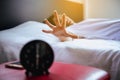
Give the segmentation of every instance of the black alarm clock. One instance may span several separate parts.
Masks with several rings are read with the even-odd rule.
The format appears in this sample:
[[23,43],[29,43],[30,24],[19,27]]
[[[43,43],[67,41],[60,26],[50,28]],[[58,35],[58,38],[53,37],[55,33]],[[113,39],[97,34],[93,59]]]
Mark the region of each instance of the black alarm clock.
[[24,68],[25,70],[26,68],[26,75],[29,76],[35,76],[48,75],[49,73],[48,69],[49,69],[52,64],[54,59],[54,55],[53,51],[51,47],[47,42],[40,40],[35,40],[31,41],[24,45],[22,49],[21,48],[20,57],[20,62]]

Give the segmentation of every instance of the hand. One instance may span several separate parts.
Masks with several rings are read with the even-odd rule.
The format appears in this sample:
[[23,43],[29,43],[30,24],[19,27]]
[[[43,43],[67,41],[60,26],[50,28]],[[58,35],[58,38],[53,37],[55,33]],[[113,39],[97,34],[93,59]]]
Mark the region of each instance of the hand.
[[[75,24],[74,20],[73,20],[68,16],[65,14],[66,15],[65,20],[66,18],[66,27],[70,27],[68,26]],[[51,24],[55,25],[54,18],[55,20],[55,17],[53,13],[52,15],[50,15],[47,19]],[[59,14],[58,16],[59,18],[60,23],[62,20],[62,15]]]
[[[55,25],[52,25],[46,18],[45,22],[52,30],[42,30],[43,32],[45,32],[45,33],[52,33],[53,35],[57,36],[61,41],[66,41],[68,37],[71,37],[71,38],[80,38],[78,36],[72,33],[68,32],[66,30],[65,28],[66,28],[66,15],[64,14],[62,15],[62,18],[60,22],[60,19],[59,17],[57,11],[54,11],[54,22],[55,22]],[[55,26],[56,25],[56,26]]]

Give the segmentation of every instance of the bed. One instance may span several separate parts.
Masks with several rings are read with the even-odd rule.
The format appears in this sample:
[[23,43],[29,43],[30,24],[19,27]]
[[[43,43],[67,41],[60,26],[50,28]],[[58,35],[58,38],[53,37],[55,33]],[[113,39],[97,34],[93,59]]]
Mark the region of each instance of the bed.
[[50,29],[47,25],[39,22],[33,21],[29,21],[10,29],[0,31],[0,63],[3,63],[8,61],[19,60],[19,56],[21,48],[28,42],[34,40],[41,40],[45,41],[50,44],[54,51],[55,57],[55,61],[70,63],[75,64],[79,64],[96,67],[101,69],[105,70],[110,73],[111,77],[111,80],[120,80],[120,36],[120,19],[87,19],[80,22],[70,26],[66,28],[67,30],[80,36],[82,36],[80,35],[87,37],[84,39],[76,39],[68,41],[62,42],[58,41],[60,40],[55,36],[51,34],[44,33],[40,30],[45,29]]

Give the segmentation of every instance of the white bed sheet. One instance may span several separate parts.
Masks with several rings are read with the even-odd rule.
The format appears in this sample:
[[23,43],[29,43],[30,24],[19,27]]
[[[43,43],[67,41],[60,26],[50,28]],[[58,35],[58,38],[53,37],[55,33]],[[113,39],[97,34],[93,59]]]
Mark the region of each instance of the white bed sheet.
[[51,34],[47,34],[42,32],[41,30],[44,29],[50,29],[47,25],[37,22],[31,21],[24,23],[14,28],[2,31],[0,31],[0,62],[2,62],[14,60],[19,59],[19,55],[20,51],[23,46],[23,45],[32,40],[38,39],[43,40],[49,43],[52,47],[54,51],[55,55],[55,61],[58,61],[70,63],[87,65],[96,67],[108,71],[111,75],[112,80],[120,80],[119,73],[120,75],[120,68],[119,70],[120,64],[120,34],[119,36],[120,30],[120,20],[116,20],[98,19],[93,19],[89,20],[86,20],[77,24],[74,25],[67,28],[67,30],[77,34],[79,35],[83,35],[87,38],[85,39],[76,39],[72,41],[60,42],[58,39],[58,38]]

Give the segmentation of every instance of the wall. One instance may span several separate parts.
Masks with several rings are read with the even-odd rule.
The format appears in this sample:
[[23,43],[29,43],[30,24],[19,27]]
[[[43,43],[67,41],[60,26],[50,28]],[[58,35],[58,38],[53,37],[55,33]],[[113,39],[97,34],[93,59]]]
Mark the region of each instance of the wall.
[[53,12],[53,10],[57,10],[59,13],[63,13],[64,12],[69,16],[76,22],[78,22],[82,20],[83,18],[83,5],[79,3],[75,3],[70,1],[64,0],[0,0],[0,28],[3,29],[1,28],[6,28],[7,28],[15,26],[29,20],[38,21],[42,22],[44,19],[45,18],[49,17]]
[[41,21],[45,20],[43,19],[49,16],[53,13],[53,10],[57,10],[58,12],[58,13],[62,14],[60,13],[65,13],[69,16],[74,20],[77,22],[81,20],[83,17],[83,8],[82,4],[78,3],[71,2],[66,0],[23,0],[22,4],[21,1],[17,3],[19,3],[18,5],[14,5],[16,6],[20,9],[17,10],[19,10],[19,14],[18,15],[20,14],[22,18],[22,19],[26,19],[27,20],[32,19],[40,21]]
[[120,18],[120,8],[119,10],[120,6],[120,0],[86,0],[85,5],[85,18]]

